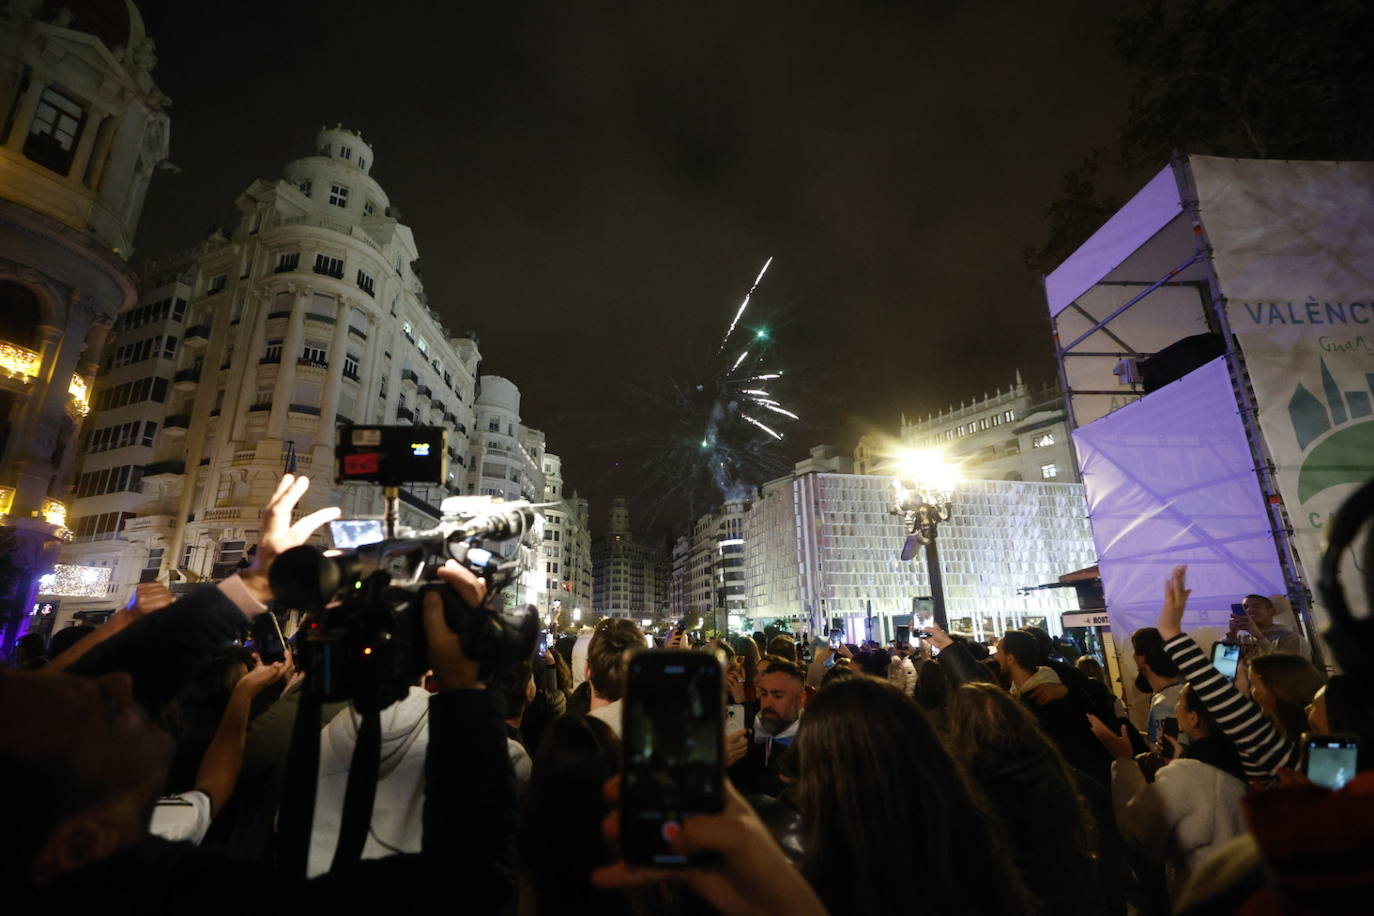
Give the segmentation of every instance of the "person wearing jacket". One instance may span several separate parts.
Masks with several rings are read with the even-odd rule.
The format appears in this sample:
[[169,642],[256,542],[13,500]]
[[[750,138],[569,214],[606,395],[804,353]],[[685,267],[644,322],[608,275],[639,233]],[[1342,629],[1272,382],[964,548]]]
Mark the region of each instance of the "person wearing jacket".
[[1184,687],[1173,711],[1191,742],[1187,747],[1166,735],[1175,753],[1157,772],[1153,783],[1147,781],[1125,733],[1113,734],[1097,717],[1092,717],[1093,732],[1112,756],[1112,796],[1117,826],[1123,837],[1154,861],[1164,863],[1169,900],[1176,905],[1193,871],[1216,850],[1246,830],[1242,806],[1247,787],[1240,777],[1239,758],[1216,727],[1193,690]]

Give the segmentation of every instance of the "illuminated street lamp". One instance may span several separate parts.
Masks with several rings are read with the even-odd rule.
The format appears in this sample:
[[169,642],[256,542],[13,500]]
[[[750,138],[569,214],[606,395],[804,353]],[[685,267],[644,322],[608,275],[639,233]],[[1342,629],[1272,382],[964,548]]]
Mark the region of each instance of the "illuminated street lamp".
[[900,556],[903,561],[912,559],[918,546],[924,545],[935,621],[943,629],[949,629],[937,545],[938,525],[951,518],[953,493],[959,479],[959,467],[946,461],[940,451],[904,451],[897,461],[897,473],[893,480],[894,502],[891,513],[903,517],[908,533]]

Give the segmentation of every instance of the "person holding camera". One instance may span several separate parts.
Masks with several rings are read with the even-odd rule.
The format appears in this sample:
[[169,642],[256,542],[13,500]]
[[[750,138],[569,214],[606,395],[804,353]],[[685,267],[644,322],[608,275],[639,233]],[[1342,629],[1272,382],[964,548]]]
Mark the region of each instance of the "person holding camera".
[[[445,624],[443,600],[435,591],[425,594],[421,618],[440,692],[431,697],[421,852],[359,862],[312,880],[280,872],[268,863],[236,863],[186,843],[172,843],[147,834],[148,817],[165,781],[172,743],[142,708],[159,706],[176,692],[194,666],[237,635],[250,616],[266,609],[268,568],[278,554],[303,542],[338,509],[321,510],[291,524],[291,512],[309,484],[306,479],[285,475],[265,512],[254,566],[216,586],[199,589],[166,608],[142,618],[91,651],[65,674],[0,673],[0,771],[11,788],[0,801],[0,866],[7,881],[7,912],[270,913],[310,914],[384,910],[392,914],[503,910],[513,894],[516,803],[501,712],[479,679],[479,663],[465,655],[457,635]],[[485,598],[485,584],[469,571],[450,563],[439,571],[440,578],[468,606],[478,606]]]

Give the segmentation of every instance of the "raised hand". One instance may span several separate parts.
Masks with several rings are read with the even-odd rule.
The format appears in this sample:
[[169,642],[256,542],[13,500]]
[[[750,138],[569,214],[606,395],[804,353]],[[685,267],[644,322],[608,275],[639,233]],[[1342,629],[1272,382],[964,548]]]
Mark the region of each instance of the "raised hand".
[[284,474],[263,512],[259,539],[252,564],[240,577],[252,593],[264,604],[272,597],[268,581],[268,571],[275,558],[282,552],[305,543],[318,528],[341,515],[339,507],[326,507],[302,518],[295,523],[291,522],[291,514],[310,485],[309,477]]
[[1129,759],[1134,755],[1126,724],[1121,726],[1119,734],[1114,732],[1104,723],[1094,715],[1088,714],[1087,719],[1094,735],[1114,759]]
[[1182,634],[1181,623],[1188,597],[1191,593],[1186,586],[1187,565],[1181,565],[1174,568],[1169,579],[1165,580],[1163,605],[1158,618],[1157,627],[1161,635],[1166,641]]

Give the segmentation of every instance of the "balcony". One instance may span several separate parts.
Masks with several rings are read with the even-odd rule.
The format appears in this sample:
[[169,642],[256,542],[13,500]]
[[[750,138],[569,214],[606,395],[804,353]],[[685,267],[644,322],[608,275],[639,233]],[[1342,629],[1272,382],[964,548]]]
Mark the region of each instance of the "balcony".
[[301,404],[291,403],[288,408],[289,413],[318,417],[322,413],[319,407]]
[[319,313],[306,312],[305,317],[306,321],[312,321],[333,326],[337,320],[332,316]]
[[400,376],[403,383],[409,382],[414,385],[418,385],[418,376],[413,370],[405,369]]
[[328,369],[328,362],[304,357],[297,358],[297,365],[301,367],[320,369]]
[[145,478],[157,475],[180,475],[185,473],[185,465],[184,461],[170,460],[144,465],[143,474]]
[[447,411],[446,405],[441,401],[437,400],[433,400],[430,405],[432,410],[439,412],[441,415],[446,413]]
[[288,308],[287,310],[279,310],[271,312],[267,315],[267,320],[280,319],[290,318],[291,312]]
[[365,341],[367,338],[367,333],[363,330],[349,325],[347,333],[360,339]]
[[257,412],[270,412],[272,404],[268,403],[256,403],[248,407],[248,412],[252,413]]
[[143,532],[153,532],[171,528],[173,524],[173,516],[168,514],[139,516],[127,519],[124,528],[126,533]]
[[189,347],[196,348],[203,346],[208,343],[210,332],[210,325],[206,324],[198,324],[187,329],[184,341],[185,345]]
[[275,365],[280,363],[280,353],[272,354],[270,353],[259,360],[259,365]]
[[417,395],[427,398],[432,398],[432,390],[429,386],[421,385],[417,386]]
[[0,341],[0,374],[25,380],[36,377],[39,372],[41,364],[40,353],[6,341]]
[[173,384],[176,389],[182,391],[191,391],[196,388],[200,380],[201,370],[197,368],[188,368],[177,371],[173,378]]
[[403,420],[410,422],[414,422],[414,413],[406,408],[402,407],[397,409],[397,418]]
[[183,414],[176,414],[167,417],[164,422],[163,427],[163,431],[170,436],[180,436],[185,434],[189,426],[190,420],[189,415]]
[[343,378],[356,382],[360,382],[360,377],[356,371],[350,371],[345,369],[342,374]]

